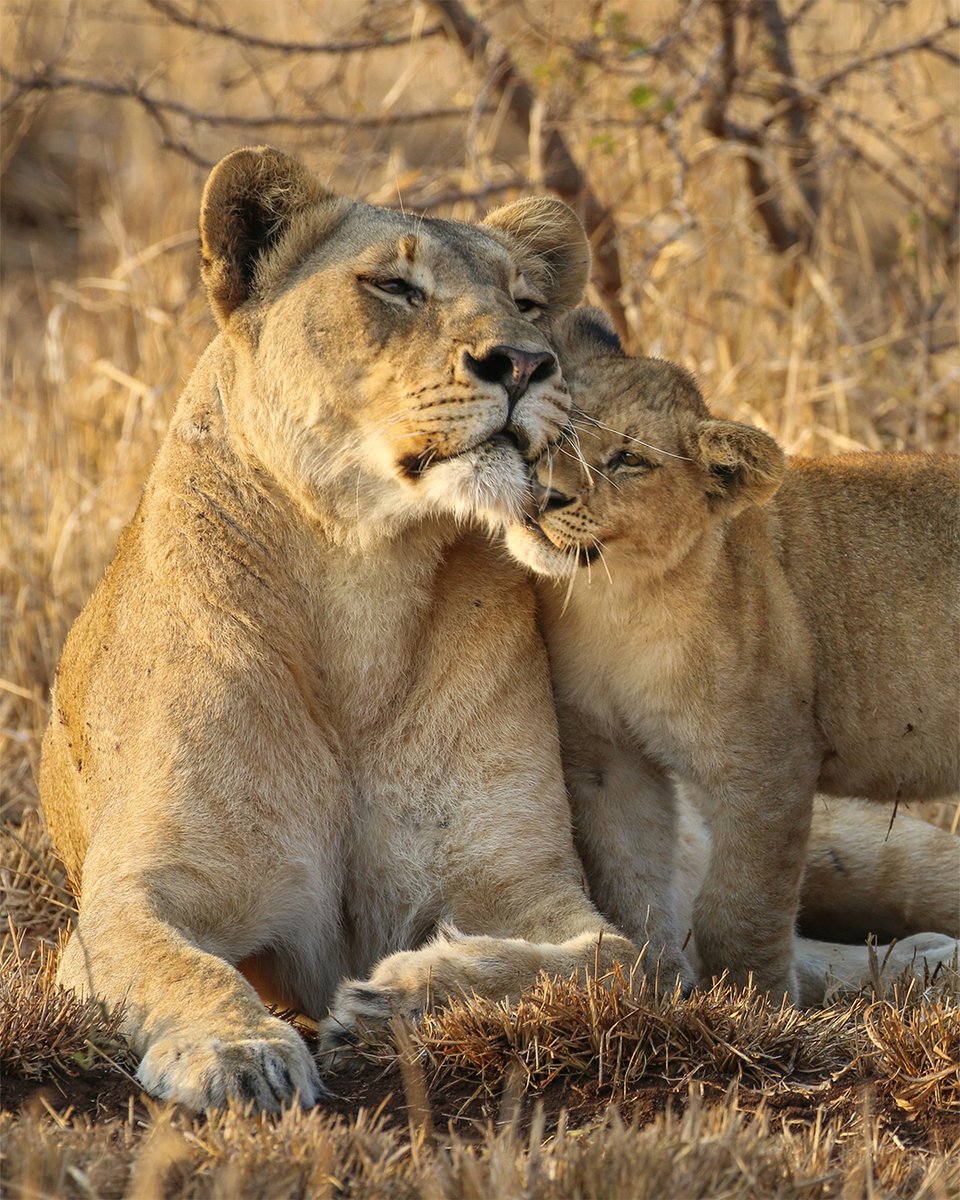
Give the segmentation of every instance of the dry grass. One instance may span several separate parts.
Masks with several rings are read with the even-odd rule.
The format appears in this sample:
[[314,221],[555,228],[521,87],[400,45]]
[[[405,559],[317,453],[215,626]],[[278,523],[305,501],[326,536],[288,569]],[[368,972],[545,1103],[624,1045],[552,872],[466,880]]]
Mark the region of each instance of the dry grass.
[[[202,166],[238,144],[267,140],[303,155],[337,187],[365,198],[469,218],[543,178],[536,142],[441,35],[430,35],[435,9],[404,1],[187,7],[272,40],[375,38],[379,30],[414,36],[409,45],[347,57],[266,49],[179,25],[150,0],[11,2],[4,6],[1,60],[7,72],[141,85],[141,92],[214,115],[215,121],[146,112],[141,101],[66,89],[22,91],[5,77],[2,156],[3,489],[0,498],[0,767],[2,915],[8,932],[1,969],[4,1191],[12,1197],[111,1196],[566,1196],[947,1197],[960,1192],[960,1018],[948,979],[892,998],[849,997],[808,1015],[718,990],[683,1001],[613,982],[542,981],[516,1009],[468,1002],[397,1033],[397,1048],[372,1047],[339,1106],[270,1122],[231,1111],[204,1122],[141,1100],[111,1017],[55,992],[51,958],[73,905],[39,818],[35,780],[49,687],[64,634],[113,551],[181,386],[213,329],[198,283],[195,224]],[[535,118],[561,130],[585,176],[615,219],[633,347],[669,355],[696,371],[717,409],[764,425],[796,453],[865,448],[957,448],[956,67],[929,53],[877,59],[811,110],[824,207],[812,248],[776,253],[756,219],[737,148],[704,132],[704,81],[718,50],[715,6],[665,0],[589,5],[481,2],[477,7],[533,84]],[[796,68],[805,81],[930,33],[949,10],[940,0],[893,5],[816,0],[793,34]],[[772,87],[760,44],[742,35],[752,74],[731,115],[742,122],[763,117]],[[783,140],[766,151],[777,198],[796,211]],[[925,815],[956,832],[960,805],[929,805]],[[399,113],[443,110],[461,114],[397,124]],[[303,124],[320,114],[340,124]]]
[[[954,1194],[960,1179],[955,1162],[904,1148],[867,1113],[854,1117],[843,1139],[821,1123],[796,1129],[766,1112],[745,1115],[732,1104],[706,1105],[696,1092],[680,1117],[669,1111],[643,1128],[620,1120],[614,1111],[589,1131],[562,1130],[541,1144],[536,1126],[529,1133],[512,1124],[479,1140],[452,1139],[440,1149],[414,1143],[367,1116],[350,1126],[315,1113],[292,1113],[275,1122],[252,1121],[232,1112],[212,1119],[201,1127],[181,1116],[157,1112],[146,1136],[126,1120],[110,1131],[81,1123],[63,1130],[52,1116],[14,1126],[4,1117],[4,1138],[12,1158],[8,1182],[13,1196],[198,1197],[263,1200],[273,1197],[444,1198],[468,1200],[524,1196],[536,1200],[674,1197],[816,1198],[903,1195],[919,1200],[940,1200]],[[131,1144],[138,1144],[140,1155],[131,1161]]]
[[133,1066],[129,1051],[119,1032],[121,1012],[107,1012],[101,1003],[81,1000],[76,995],[55,986],[56,954],[40,948],[25,956],[18,935],[11,933],[0,948],[0,1012],[3,1018],[0,1028],[0,1067],[5,1077],[37,1080],[52,1076],[76,1076],[103,1062],[120,1070]]

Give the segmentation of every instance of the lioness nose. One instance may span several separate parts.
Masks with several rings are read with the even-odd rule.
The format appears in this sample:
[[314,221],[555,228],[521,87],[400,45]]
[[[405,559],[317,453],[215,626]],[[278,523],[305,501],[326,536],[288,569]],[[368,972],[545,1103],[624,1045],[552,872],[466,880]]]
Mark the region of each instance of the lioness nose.
[[464,353],[464,362],[467,369],[483,381],[501,384],[506,391],[511,408],[532,383],[549,379],[558,371],[557,359],[552,353],[527,351],[506,345],[497,345],[478,359],[468,352]]
[[535,500],[539,514],[568,506],[573,503],[574,498],[566,495],[550,487],[539,485],[535,489]]

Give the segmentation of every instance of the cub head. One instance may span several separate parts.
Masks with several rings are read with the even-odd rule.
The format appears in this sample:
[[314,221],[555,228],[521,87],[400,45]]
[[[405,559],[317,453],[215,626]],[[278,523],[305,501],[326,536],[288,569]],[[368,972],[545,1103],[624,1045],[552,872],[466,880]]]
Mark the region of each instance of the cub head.
[[225,426],[237,445],[320,519],[389,532],[437,513],[499,525],[526,503],[531,464],[559,434],[569,410],[569,398],[548,334],[557,317],[578,302],[587,281],[590,250],[574,213],[554,198],[527,199],[496,210],[478,225],[407,215],[334,196],[297,161],[271,148],[237,150],[215,167],[204,192],[200,221],[204,278],[225,349],[224,369],[218,379]]
[[665,360],[626,357],[601,311],[582,309],[557,324],[555,339],[573,399],[570,423],[560,442],[543,453],[536,467],[540,495],[532,514],[510,524],[506,542],[512,554],[540,575],[566,578],[597,560],[627,559],[633,567],[657,575],[674,568],[707,529],[751,505],[763,504],[777,491],[784,473],[784,453],[772,438],[754,427],[712,418],[692,377],[680,367]]

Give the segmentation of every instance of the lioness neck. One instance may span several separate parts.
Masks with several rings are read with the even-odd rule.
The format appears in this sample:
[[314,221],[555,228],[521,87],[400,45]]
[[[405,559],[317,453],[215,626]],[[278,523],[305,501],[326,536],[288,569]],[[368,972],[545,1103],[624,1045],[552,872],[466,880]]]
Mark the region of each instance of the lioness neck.
[[[216,370],[199,368],[192,387],[184,394],[146,490],[141,519],[152,527],[142,543],[152,548],[149,566],[159,589],[169,593],[182,621],[216,655],[218,644],[232,644],[239,632],[252,656],[274,653],[299,675],[322,682],[324,706],[357,720],[357,705],[373,713],[409,680],[410,659],[430,639],[431,611],[441,593],[446,562],[459,544],[477,535],[457,529],[452,517],[430,517],[382,529],[368,522],[360,536],[344,537],[336,511],[327,511],[315,491],[308,507],[297,492],[263,469],[244,443],[233,436],[223,411]],[[231,641],[217,635],[218,627],[229,625]]]

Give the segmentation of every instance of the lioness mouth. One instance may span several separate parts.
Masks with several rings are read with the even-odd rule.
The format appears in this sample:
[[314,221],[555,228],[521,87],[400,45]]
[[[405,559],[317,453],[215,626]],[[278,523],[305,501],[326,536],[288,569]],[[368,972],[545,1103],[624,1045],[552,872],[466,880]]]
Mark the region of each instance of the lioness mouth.
[[410,455],[400,460],[398,465],[405,476],[410,479],[419,479],[427,469],[439,463],[452,461],[484,446],[494,446],[500,444],[507,444],[522,453],[519,438],[511,431],[504,429],[453,454],[442,455],[431,450],[415,455]]

